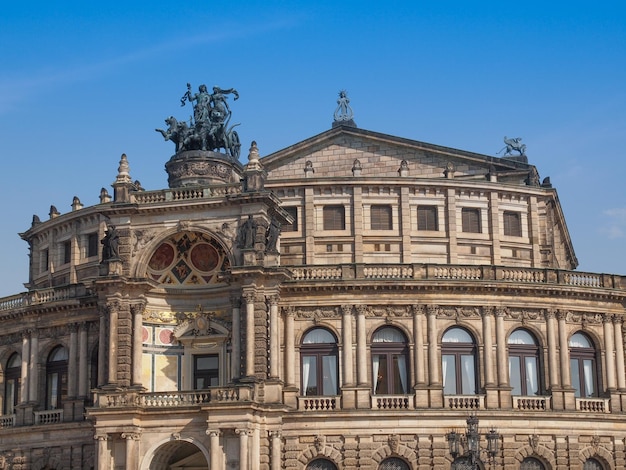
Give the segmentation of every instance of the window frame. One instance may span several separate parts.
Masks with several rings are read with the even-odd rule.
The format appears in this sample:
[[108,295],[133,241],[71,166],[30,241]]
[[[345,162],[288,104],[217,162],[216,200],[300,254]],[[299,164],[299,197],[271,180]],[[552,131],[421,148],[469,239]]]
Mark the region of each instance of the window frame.
[[[509,384],[512,388],[511,393],[514,396],[540,396],[543,392],[541,377],[542,364],[540,355],[538,342],[536,336],[529,331],[523,328],[518,328],[512,332],[507,341],[509,353]],[[518,331],[522,331],[529,335],[533,341],[533,344],[518,344],[510,342],[512,335]],[[527,369],[526,358],[531,358],[535,359],[535,370],[534,377],[529,376],[532,372]],[[529,380],[534,378],[537,389],[536,393],[532,394],[528,392],[529,385],[528,384]],[[514,373],[517,373],[520,386],[519,394],[515,392],[513,377]],[[518,367],[514,369],[511,359],[515,357],[519,359]]]
[[[21,357],[19,353],[15,352],[7,360],[4,372],[4,389],[3,412],[4,415],[11,415],[15,413],[15,407],[20,403],[21,397]],[[19,365],[10,367],[10,364],[15,360],[19,361]]]
[[61,242],[62,254],[61,252],[62,257],[61,264],[67,264],[71,263],[72,257],[72,244],[71,240],[66,240]]
[[[339,393],[339,351],[337,339],[334,333],[326,328],[320,327],[315,327],[310,329],[303,335],[300,347],[301,396],[337,396]],[[325,393],[324,358],[333,358],[334,366],[335,380],[333,393]],[[311,388],[308,384],[311,373],[305,377],[305,358],[315,357],[315,368],[314,372],[315,380],[315,392],[308,392]],[[321,330],[331,335],[334,342],[327,342],[305,343],[307,336],[318,330]]]
[[[68,350],[63,346],[60,345],[53,348],[49,354],[46,363],[46,387],[45,410],[62,409],[64,401],[68,398]],[[66,359],[56,360],[51,359],[57,354],[61,352],[62,349]]]
[[298,232],[298,206],[286,206],[282,208],[292,216],[294,220],[292,224],[285,224],[281,226],[281,231],[287,233]]
[[482,212],[480,208],[472,207],[462,207],[461,210],[461,228],[463,233],[483,233],[481,220]]
[[[439,231],[438,206],[434,205],[417,205],[417,231]],[[434,225],[434,229],[430,227],[431,224]],[[425,214],[422,218],[421,214]],[[424,221],[423,225],[420,221]],[[423,227],[424,224],[427,227]]]
[[[475,338],[469,331],[460,327],[454,326],[447,329],[442,336],[441,350],[442,372],[443,391],[444,395],[477,395],[479,392],[479,371],[478,350]],[[454,358],[454,391],[450,391],[450,386],[446,387],[446,374],[444,374],[444,359],[446,356]],[[453,342],[445,340],[446,335],[455,330],[460,330],[464,332],[471,338],[472,342]],[[473,384],[464,380],[463,367],[464,359],[471,356],[471,363],[473,367]],[[473,393],[464,393],[465,388],[473,388]]]
[[331,204],[322,206],[322,225],[324,231],[342,231],[346,229],[346,210],[345,205],[339,204]]
[[[598,353],[593,342],[590,337],[581,331],[576,331],[570,338],[568,342],[570,365],[570,372],[571,384],[574,389],[575,398],[589,398],[598,397],[600,392],[600,382],[598,366]],[[590,347],[580,347],[572,346],[571,342],[575,335],[581,335],[590,345]],[[591,378],[592,392],[588,393],[586,389],[587,384],[585,379],[589,375],[585,371],[585,361],[589,361]],[[576,368],[578,380],[574,381],[574,372]]]
[[523,237],[522,222],[522,216],[521,212],[517,211],[513,211],[505,210],[503,213],[503,232],[504,236],[517,237]]
[[371,204],[369,209],[370,213],[370,230],[375,231],[388,231],[393,230],[393,207],[389,204]]
[[[405,334],[397,328],[392,326],[383,326],[375,331],[372,336],[371,348],[372,368],[372,393],[375,395],[405,395],[409,393],[410,368],[409,359],[409,345]],[[376,341],[376,335],[382,333],[385,329],[393,330],[403,338],[403,342],[390,342]],[[404,390],[395,390],[402,387],[402,376],[398,359],[402,357],[404,361]],[[379,362],[377,372],[375,373],[375,356],[385,356],[383,369],[383,363]],[[379,391],[379,385],[384,385],[383,391]]]
[[99,254],[99,245],[100,247],[99,239],[99,235],[96,231],[85,235],[86,242],[86,246],[85,257],[88,258],[97,257]]
[[[193,354],[193,381],[192,386],[193,390],[203,390],[220,385],[220,355],[216,353],[212,354]],[[206,358],[215,359],[216,367],[214,368],[199,369],[198,366],[199,359],[208,359]],[[198,379],[209,380],[209,384],[208,387],[205,381],[204,387],[198,387]],[[216,383],[211,383],[215,380]]]

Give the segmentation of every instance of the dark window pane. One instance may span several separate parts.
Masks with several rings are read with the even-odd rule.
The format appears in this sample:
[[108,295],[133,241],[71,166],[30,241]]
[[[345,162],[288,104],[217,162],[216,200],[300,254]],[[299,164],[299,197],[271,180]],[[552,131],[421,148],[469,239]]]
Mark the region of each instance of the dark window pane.
[[438,214],[436,206],[418,206],[417,212],[418,220],[418,230],[423,231],[438,231]]
[[281,227],[282,232],[294,232],[298,231],[298,216],[297,207],[292,206],[290,207],[286,207],[284,208],[286,212],[288,212],[291,217],[293,217],[293,223],[291,224],[286,224]]
[[98,235],[97,233],[92,233],[87,236],[87,257],[91,257],[98,256],[98,248],[99,244]]
[[392,207],[388,205],[372,205],[370,209],[371,223],[371,230],[392,230]]
[[323,230],[345,230],[345,210],[344,206],[325,206],[323,209]]
[[510,236],[522,237],[521,222],[521,215],[519,212],[515,212],[505,211],[503,215],[504,235]]
[[470,233],[481,233],[480,213],[480,209],[472,208],[462,208],[462,231]]

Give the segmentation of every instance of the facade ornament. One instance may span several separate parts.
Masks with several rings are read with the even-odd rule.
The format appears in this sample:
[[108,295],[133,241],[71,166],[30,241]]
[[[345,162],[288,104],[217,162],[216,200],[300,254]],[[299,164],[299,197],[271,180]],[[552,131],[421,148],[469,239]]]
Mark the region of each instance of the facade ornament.
[[355,159],[353,163],[352,172],[355,177],[361,176],[362,168],[362,167],[361,163],[359,159]]
[[119,235],[115,225],[109,224],[106,229],[104,238],[100,241],[103,246],[102,255],[102,263],[106,262],[119,260]]
[[266,252],[274,253],[278,253],[277,246],[278,241],[281,231],[281,225],[276,217],[272,217],[271,222],[266,232]]
[[349,304],[345,304],[340,306],[342,314],[342,315],[347,316],[351,316],[353,311],[353,305]]
[[80,200],[77,196],[74,196],[73,199],[71,206],[73,211],[79,210],[83,208],[83,205]]
[[304,171],[305,173],[305,177],[312,177],[315,172],[312,161],[311,160],[307,160],[305,163]]
[[[176,433],[172,433],[171,438],[174,440],[180,440],[181,438],[181,434],[177,432]],[[208,431],[207,432],[208,434]]]
[[533,165],[529,171],[528,176],[526,180],[526,184],[529,186],[539,186],[539,181],[540,179],[539,174],[536,168]]
[[61,215],[60,213],[54,205],[52,205],[50,206],[49,215],[50,219],[53,219]]
[[257,229],[258,223],[254,219],[251,213],[246,220],[240,225],[239,230],[237,242],[238,247],[243,249],[247,249],[254,248],[255,241],[255,237]]
[[334,121],[331,127],[336,127],[340,125],[346,125],[356,127],[356,125],[353,119],[354,116],[353,111],[350,105],[350,101],[347,96],[347,92],[344,90],[339,91],[339,97],[337,101],[338,105],[334,113]]
[[408,176],[409,172],[409,168],[408,163],[406,159],[403,159],[401,162],[400,167],[398,171],[399,176],[404,177]]
[[241,147],[239,136],[233,128],[240,124],[231,125],[230,121],[232,114],[227,101],[227,95],[233,95],[236,101],[240,96],[234,88],[225,89],[215,86],[212,93],[208,92],[206,85],[200,85],[197,93],[192,93],[190,84],[188,83],[186,92],[181,99],[181,106],[185,106],[188,101],[193,107],[193,115],[188,122],[180,122],[173,116],[166,118],[167,130],[155,129],[164,139],[174,141],[176,153],[190,150],[217,151],[224,149],[229,157],[235,161],[239,159]]
[[388,440],[388,444],[391,450],[394,454],[398,453],[400,443],[400,439],[398,435],[394,434],[393,434],[389,436]]
[[594,435],[591,439],[591,444],[595,452],[597,453],[599,448],[601,439],[600,438],[598,435]]
[[316,435],[314,439],[314,446],[320,454],[323,450],[326,444],[326,439],[324,435]]
[[539,442],[539,437],[537,434],[533,434],[529,436],[529,443],[535,454],[536,453],[537,453]]
[[446,166],[444,170],[444,176],[449,179],[450,179],[454,178],[455,168],[454,164],[451,162],[447,162]]
[[100,197],[99,195],[100,203],[102,204],[106,203],[111,202],[112,199],[106,188],[102,187],[100,191]]
[[522,137],[513,138],[509,138],[505,135],[503,141],[504,141],[505,145],[501,150],[496,153],[499,154],[503,151],[505,151],[503,157],[506,157],[508,155],[512,155],[513,150],[514,151],[518,152],[520,157],[525,157],[526,145],[521,143]]

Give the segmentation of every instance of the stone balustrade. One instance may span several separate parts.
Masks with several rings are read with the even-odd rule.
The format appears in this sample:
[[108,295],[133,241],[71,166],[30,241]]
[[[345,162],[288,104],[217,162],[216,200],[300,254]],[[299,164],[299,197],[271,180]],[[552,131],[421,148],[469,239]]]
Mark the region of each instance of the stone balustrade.
[[6,428],[13,427],[16,425],[16,417],[15,413],[10,415],[4,415],[0,416],[0,429]]
[[445,401],[446,407],[450,409],[461,410],[476,410],[485,408],[485,396],[481,395],[447,395],[444,397]]
[[387,396],[379,395],[371,395],[371,409],[389,410],[410,409],[414,409],[413,402],[413,396],[409,395],[391,395]]
[[585,412],[602,413],[610,413],[610,399],[606,398],[576,398],[576,410]]
[[336,410],[340,409],[340,397],[331,397],[298,397],[298,410],[303,411],[329,411]]
[[222,197],[226,195],[232,195],[241,193],[241,184],[233,184],[229,185],[221,185],[213,187],[175,188],[162,190],[133,192],[131,196],[131,202],[138,204],[152,204],[173,201],[179,201],[218,197]]
[[551,397],[547,396],[512,396],[512,405],[513,409],[525,411],[546,411],[551,409]]
[[106,393],[99,393],[96,406],[100,408],[118,408],[131,407],[154,408],[168,408],[197,406],[215,403],[251,401],[254,396],[253,389],[247,387],[214,387],[209,389],[193,391],[145,392],[126,391]]
[[54,410],[34,411],[34,425],[46,425],[62,423],[63,421],[63,409],[56,409]]

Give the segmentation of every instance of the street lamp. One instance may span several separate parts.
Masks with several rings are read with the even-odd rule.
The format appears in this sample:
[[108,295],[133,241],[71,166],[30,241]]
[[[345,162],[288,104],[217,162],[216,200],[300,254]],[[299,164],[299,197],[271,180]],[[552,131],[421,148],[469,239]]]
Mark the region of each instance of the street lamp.
[[[467,429],[464,435],[453,430],[446,435],[449,446],[449,452],[452,457],[456,461],[459,456],[463,458],[454,464],[453,470],[479,470],[480,453],[485,452],[492,463],[499,450],[500,435],[493,427],[486,435],[487,445],[486,449],[480,449],[480,441],[481,437],[478,428],[479,419],[474,415],[471,415],[467,420]],[[465,448],[462,454],[461,447]]]

